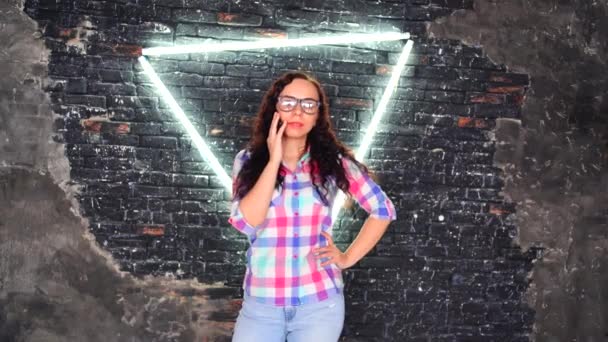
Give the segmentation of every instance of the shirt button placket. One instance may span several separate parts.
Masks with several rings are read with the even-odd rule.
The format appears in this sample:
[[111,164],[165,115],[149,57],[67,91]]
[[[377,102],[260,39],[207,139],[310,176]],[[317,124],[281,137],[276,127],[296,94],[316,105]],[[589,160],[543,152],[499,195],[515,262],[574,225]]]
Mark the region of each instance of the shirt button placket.
[[[294,206],[293,209],[294,213],[294,217],[299,218],[299,211],[298,213],[299,206],[299,202],[300,200],[298,191],[294,191],[294,199],[292,202]],[[301,304],[299,296],[299,279],[297,279],[296,282],[295,294],[297,306]],[[299,227],[299,221],[297,221],[293,228],[294,230],[294,238],[299,240],[299,235],[297,231]],[[297,175],[294,173],[292,177],[294,183],[297,183]],[[299,257],[295,252],[293,256],[294,261]],[[299,245],[299,242],[296,243]]]

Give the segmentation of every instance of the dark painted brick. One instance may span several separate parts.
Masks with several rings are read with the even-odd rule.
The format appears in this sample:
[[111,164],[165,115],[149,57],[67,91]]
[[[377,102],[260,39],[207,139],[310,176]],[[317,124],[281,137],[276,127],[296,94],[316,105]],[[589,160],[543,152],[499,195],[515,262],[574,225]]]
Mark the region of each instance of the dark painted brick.
[[130,123],[130,129],[131,133],[141,135],[159,135],[161,132],[162,125],[157,123],[154,123],[149,122],[145,123]]
[[180,198],[188,200],[220,200],[222,197],[223,190],[199,189],[189,188],[185,188],[180,190]]
[[422,78],[436,78],[445,80],[446,79],[450,79],[454,80],[459,78],[458,71],[455,69],[444,67],[417,66],[415,70],[415,76]]
[[63,103],[67,104],[84,105],[94,107],[106,107],[106,96],[84,95],[65,95],[63,99]]
[[181,170],[185,172],[193,172],[210,173],[214,171],[210,167],[207,163],[186,161],[181,163]]
[[203,81],[203,77],[201,75],[179,72],[173,72],[175,73],[158,74],[162,81],[168,85],[187,86],[198,86],[202,85]]
[[434,91],[424,91],[424,100],[429,101],[439,102],[458,103],[464,103],[464,93],[460,92],[456,92]]
[[240,64],[260,65],[264,65],[267,64],[267,59],[266,55],[262,53],[242,52],[241,52],[237,58],[235,62],[235,63]]
[[226,75],[232,76],[249,77],[255,77],[257,78],[262,77],[266,77],[270,75],[270,70],[268,66],[254,65],[255,66],[247,65],[228,65],[226,68]]
[[473,7],[474,1],[470,0],[430,0],[430,3],[437,6],[450,8],[461,9],[473,9]]
[[[158,58],[148,58],[149,62],[156,73],[166,73],[171,72],[178,71],[178,61]],[[144,70],[138,63],[134,69],[137,71],[142,71]]]
[[217,39],[230,39],[239,40],[243,38],[243,28],[234,27],[207,25],[198,25],[196,31],[196,35],[203,37],[207,37]]
[[92,94],[107,95],[136,95],[136,90],[135,86],[131,84],[109,83],[100,83],[94,82],[88,84],[88,92]]
[[140,197],[168,198],[176,198],[178,194],[177,188],[169,187],[164,187],[141,185],[133,185],[132,190],[133,196]]
[[140,145],[144,147],[160,148],[165,149],[177,149],[177,140],[175,137],[153,136],[142,136]]
[[98,80],[102,82],[111,82],[115,83],[124,82],[132,82],[133,78],[133,72],[129,71],[119,70],[97,69],[93,68],[86,68],[85,71],[86,78],[89,80]]
[[[191,73],[203,75],[223,75],[225,71],[225,68],[223,64],[198,62],[184,61],[179,63],[178,67],[179,71],[186,73]],[[197,85],[201,85],[202,83],[198,83],[199,79],[198,77],[196,78],[197,82],[196,83],[188,84],[178,84],[181,85],[185,85],[190,86]]]
[[77,94],[85,94],[87,91],[87,80],[84,78],[71,78],[67,80],[67,84],[65,87],[65,91],[66,93]]
[[204,11],[200,9],[176,9],[172,11],[171,16],[172,19],[177,22],[188,22],[211,23],[217,23],[217,14],[213,12]]
[[221,88],[243,88],[247,86],[247,79],[239,77],[235,77],[221,76],[220,77],[214,76],[204,77],[203,85],[204,87]]
[[263,79],[251,78],[249,82],[249,86],[254,89],[261,89],[265,90],[269,88],[272,84],[272,80],[267,79]]
[[290,58],[274,57],[272,60],[272,64],[275,68],[282,69],[287,69],[302,70],[312,72],[322,71],[329,72],[331,69],[331,61],[324,60],[320,60],[295,58],[294,57]]
[[133,96],[126,96],[116,95],[114,96],[108,96],[108,107],[154,107],[158,106],[158,98],[153,97]]
[[105,133],[101,133],[101,139],[100,143],[114,145],[126,145],[135,146],[139,144],[139,137],[135,135],[125,134]]
[[180,186],[199,187],[207,187],[209,184],[209,177],[205,175],[201,175],[179,174],[172,174],[170,181],[172,185]]
[[[216,39],[204,37],[181,36],[177,36],[173,42],[176,46],[182,45],[215,44],[219,43],[220,41]],[[180,57],[177,57],[181,55],[175,55],[171,57],[174,59],[187,60],[189,59],[185,54]],[[200,53],[195,53],[192,55],[197,55]]]
[[196,24],[183,23],[179,23],[176,27],[175,32],[176,36],[180,36],[184,35],[189,36],[195,36],[197,35],[198,25]]
[[108,69],[125,70],[127,71],[132,69],[134,65],[134,59],[125,57],[113,56],[88,56],[86,62],[87,60],[87,67],[104,69]]
[[338,89],[338,94],[343,97],[369,98],[373,99],[376,98],[380,98],[384,90],[385,89],[370,87],[359,87],[343,86],[339,86]]
[[191,60],[198,62],[211,62],[220,63],[231,64],[235,63],[237,56],[237,52],[225,51],[217,52],[205,54],[201,53],[193,54],[190,56]]
[[360,74],[375,74],[375,69],[374,65],[369,64],[355,63],[350,63],[334,61],[332,64],[332,71],[337,73]]

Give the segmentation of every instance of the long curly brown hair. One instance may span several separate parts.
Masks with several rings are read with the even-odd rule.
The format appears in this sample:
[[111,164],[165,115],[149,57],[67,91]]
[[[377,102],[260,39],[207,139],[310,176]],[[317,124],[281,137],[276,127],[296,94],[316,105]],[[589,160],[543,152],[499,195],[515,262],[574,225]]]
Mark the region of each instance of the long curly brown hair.
[[[339,155],[350,159],[365,172],[369,173],[368,167],[356,160],[352,151],[337,139],[330,120],[328,99],[320,83],[310,75],[302,72],[289,72],[276,79],[266,93],[260,106],[254,126],[252,136],[247,146],[251,154],[249,159],[243,165],[238,176],[238,183],[235,189],[235,198],[243,198],[257,181],[268,162],[270,157],[267,145],[267,140],[278,98],[283,89],[295,79],[303,79],[312,83],[317,89],[320,101],[319,113],[316,123],[308,134],[306,145],[310,147],[310,162],[316,166],[311,168],[311,176],[315,190],[321,197],[325,204],[329,205],[327,197],[329,193],[329,179],[333,177],[338,188],[349,195],[349,182],[339,159]],[[278,173],[275,188],[283,185],[284,176]],[[313,170],[316,170],[316,174],[312,174]]]

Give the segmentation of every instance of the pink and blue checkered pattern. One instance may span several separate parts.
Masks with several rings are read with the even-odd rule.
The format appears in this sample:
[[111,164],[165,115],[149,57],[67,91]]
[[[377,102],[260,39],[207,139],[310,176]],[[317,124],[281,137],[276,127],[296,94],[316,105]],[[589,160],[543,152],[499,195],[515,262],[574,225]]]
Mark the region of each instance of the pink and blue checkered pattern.
[[[341,292],[344,285],[340,268],[332,264],[325,267],[320,267],[321,261],[316,259],[311,250],[328,244],[320,232],[325,231],[331,234],[332,221],[331,214],[331,207],[326,206],[314,189],[310,176],[311,164],[308,150],[299,160],[295,170],[291,170],[282,164],[279,171],[284,175],[284,184],[279,190],[275,188],[265,221],[257,227],[250,225],[244,218],[239,208],[240,200],[233,198],[229,222],[238,230],[247,235],[251,244],[247,252],[247,268],[243,286],[247,294],[259,302],[281,306],[288,306],[321,301]],[[362,208],[374,218],[396,220],[396,213],[392,202],[376,183],[354,163],[347,158],[340,158],[351,186],[349,191]],[[242,166],[251,154],[247,150],[241,150],[236,156],[232,170],[233,190],[237,188],[237,177]],[[329,197],[332,204],[337,192],[335,182]]]

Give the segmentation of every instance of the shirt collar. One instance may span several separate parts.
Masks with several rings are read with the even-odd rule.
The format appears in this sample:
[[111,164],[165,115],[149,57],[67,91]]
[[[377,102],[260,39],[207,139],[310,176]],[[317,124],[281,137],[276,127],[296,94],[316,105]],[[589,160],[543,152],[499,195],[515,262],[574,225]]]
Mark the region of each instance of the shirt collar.
[[310,157],[310,146],[308,146],[305,152],[300,158],[298,162],[299,163],[303,163],[309,159]]

